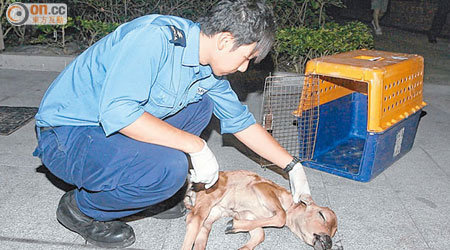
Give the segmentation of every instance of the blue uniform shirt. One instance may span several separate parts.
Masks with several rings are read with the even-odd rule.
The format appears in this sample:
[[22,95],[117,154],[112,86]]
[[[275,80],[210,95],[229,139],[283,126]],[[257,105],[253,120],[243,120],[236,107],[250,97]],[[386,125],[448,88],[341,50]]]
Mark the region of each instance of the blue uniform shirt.
[[41,127],[66,125],[75,126],[101,126],[107,136],[129,125],[146,112],[163,119],[176,113],[190,103],[200,100],[203,94],[209,95],[214,104],[214,114],[221,122],[221,133],[234,133],[242,130],[255,123],[255,119],[246,106],[241,104],[227,80],[215,76],[209,66],[199,65],[199,45],[200,29],[199,24],[177,17],[157,15],[147,15],[124,24],[79,55],[54,81],[45,94],[36,117],[36,124]]

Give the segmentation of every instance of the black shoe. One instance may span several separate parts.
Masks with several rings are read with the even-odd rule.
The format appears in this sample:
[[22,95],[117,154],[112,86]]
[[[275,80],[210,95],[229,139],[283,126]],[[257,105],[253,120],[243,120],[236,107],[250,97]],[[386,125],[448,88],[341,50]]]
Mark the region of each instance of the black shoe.
[[101,221],[97,221],[87,216],[80,211],[76,203],[73,190],[63,195],[59,203],[56,215],[59,222],[70,230],[79,234],[88,242],[94,245],[102,247],[111,248],[126,247],[132,245],[135,241],[135,235],[132,227],[123,222],[117,221],[109,221],[105,222]]
[[150,216],[157,219],[172,219],[179,218],[185,215],[187,210],[184,204],[184,201],[181,201],[173,207],[171,208],[155,214],[156,215]]
[[131,216],[134,217],[141,218],[150,217],[158,219],[174,219],[182,217],[186,214],[187,210],[185,206],[183,201],[168,209],[167,208],[166,204],[162,203],[160,203],[153,205],[138,213]]
[[182,188],[176,193],[171,197],[159,203],[150,206],[144,210],[135,215],[138,215],[136,216],[150,217],[158,219],[173,219],[181,217],[186,214],[187,210],[184,204],[184,199],[187,189],[187,181]]
[[428,38],[428,41],[431,43],[437,43],[436,35],[432,34],[433,33],[429,33],[427,34]]

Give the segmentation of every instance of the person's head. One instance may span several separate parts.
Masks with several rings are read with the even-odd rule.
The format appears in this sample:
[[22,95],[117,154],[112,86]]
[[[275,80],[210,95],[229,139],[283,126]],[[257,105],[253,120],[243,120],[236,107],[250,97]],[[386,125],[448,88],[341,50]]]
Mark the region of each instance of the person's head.
[[[256,63],[260,62],[267,55],[271,48],[274,41],[275,27],[272,8],[265,4],[264,0],[223,0],[208,11],[206,15],[198,20],[200,24],[202,34],[208,37],[217,39],[216,45],[220,52],[216,57],[226,57],[224,58],[215,58],[223,60],[220,62],[212,62],[210,64],[215,74],[219,75],[233,73],[233,71],[246,71],[250,59],[255,58]],[[225,69],[220,70],[224,63],[230,65],[225,65]],[[235,70],[231,64],[236,64]],[[239,58],[243,58],[241,63]]]

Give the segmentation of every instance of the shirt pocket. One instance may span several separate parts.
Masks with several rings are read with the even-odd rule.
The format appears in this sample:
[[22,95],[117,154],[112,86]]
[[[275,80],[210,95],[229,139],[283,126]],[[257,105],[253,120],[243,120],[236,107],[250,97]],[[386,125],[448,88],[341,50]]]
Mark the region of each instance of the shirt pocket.
[[172,91],[165,88],[160,84],[156,83],[152,88],[149,99],[150,108],[146,111],[159,118],[162,118],[168,115],[173,110],[176,105],[176,101],[177,95],[175,91]]

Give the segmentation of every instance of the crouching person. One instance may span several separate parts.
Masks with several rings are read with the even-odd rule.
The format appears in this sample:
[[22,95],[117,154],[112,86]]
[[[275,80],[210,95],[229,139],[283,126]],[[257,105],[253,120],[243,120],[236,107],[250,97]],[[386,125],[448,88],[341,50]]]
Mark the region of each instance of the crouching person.
[[156,218],[168,219],[183,216],[185,209],[182,201],[165,211],[155,211],[155,207],[176,194],[183,186],[188,175],[188,154],[192,162],[191,181],[203,183],[208,189],[217,181],[219,166],[213,153],[199,136],[214,115],[221,121],[221,133],[232,133],[247,146],[263,157],[288,170],[295,201],[299,201],[301,194],[309,194],[309,188],[302,166],[291,156],[258,124],[246,106],[241,104],[224,76],[238,71],[244,72],[253,58],[257,63],[266,56],[271,47],[274,37],[274,24],[272,10],[260,0],[222,0],[197,23],[178,17],[158,15],[144,16],[122,25],[78,56],[54,81],[45,94],[36,117],[36,127],[38,146],[34,153],[54,175],[77,188],[63,195],[57,209],[57,218],[61,224],[80,235],[92,244],[103,247],[128,247],[135,241],[134,231],[129,225],[117,219],[143,211],[152,211]]

